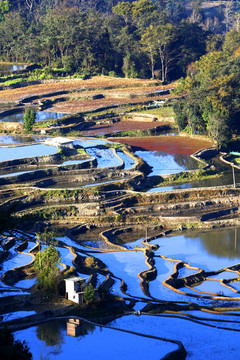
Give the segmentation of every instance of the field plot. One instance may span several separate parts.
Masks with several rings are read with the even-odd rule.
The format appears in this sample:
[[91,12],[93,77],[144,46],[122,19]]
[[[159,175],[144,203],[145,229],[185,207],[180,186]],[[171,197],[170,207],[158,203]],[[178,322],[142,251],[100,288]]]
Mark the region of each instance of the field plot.
[[[87,80],[77,79],[51,80],[44,81],[44,83],[32,85],[15,89],[9,89],[1,91],[0,101],[11,101],[18,100],[27,96],[38,95],[44,95],[51,92],[62,91],[83,91],[88,90],[90,91],[100,89],[116,89],[119,87],[133,87],[137,86],[144,87],[147,93],[148,86],[152,86],[152,91],[160,90],[166,87],[162,86],[160,81],[152,80],[129,79],[121,78],[111,78],[102,76],[98,76]],[[167,87],[172,89],[172,85]]]
[[114,142],[124,143],[135,147],[140,148],[147,150],[154,151],[161,151],[170,154],[183,154],[190,155],[199,150],[208,147],[212,145],[212,142],[208,140],[195,139],[193,138],[182,136],[160,136],[156,137],[155,136],[151,137],[131,138],[111,138],[110,140]]

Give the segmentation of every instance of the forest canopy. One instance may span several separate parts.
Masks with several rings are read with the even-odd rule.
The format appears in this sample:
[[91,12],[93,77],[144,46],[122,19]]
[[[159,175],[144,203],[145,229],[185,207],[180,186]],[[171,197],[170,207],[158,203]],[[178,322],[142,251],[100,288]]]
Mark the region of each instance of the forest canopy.
[[187,76],[181,79],[175,93],[185,93],[185,96],[178,100],[174,107],[177,123],[180,131],[185,130],[194,133],[206,134],[217,141],[215,142],[221,147],[229,141],[233,134],[238,134],[240,129],[239,125],[240,111],[240,84],[239,80],[240,76],[240,33],[235,30],[233,30],[227,34],[221,51],[214,51],[204,55],[197,61],[188,67]]
[[130,77],[153,78],[158,78],[164,81],[171,81],[185,75],[187,66],[198,59],[208,51],[213,51],[221,49],[225,33],[232,29],[239,30],[240,19],[238,9],[238,2],[227,1],[225,5],[212,6],[207,10],[203,8],[200,0],[193,0],[190,7],[180,0],[141,0],[137,1],[83,0],[66,0],[61,2],[54,0],[2,0],[0,6],[0,59],[3,61],[36,63],[53,68],[61,69],[68,73],[106,74]]

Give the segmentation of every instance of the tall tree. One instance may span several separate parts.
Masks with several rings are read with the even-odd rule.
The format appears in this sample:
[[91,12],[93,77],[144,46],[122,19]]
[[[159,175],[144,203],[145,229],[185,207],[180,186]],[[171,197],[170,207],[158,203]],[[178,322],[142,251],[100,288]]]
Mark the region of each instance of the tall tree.
[[44,249],[42,252],[40,250],[36,255],[34,263],[34,269],[36,273],[37,277],[38,285],[41,291],[46,292],[56,293],[60,278],[60,272],[58,266],[60,261],[60,257],[58,252],[51,244],[49,247]]

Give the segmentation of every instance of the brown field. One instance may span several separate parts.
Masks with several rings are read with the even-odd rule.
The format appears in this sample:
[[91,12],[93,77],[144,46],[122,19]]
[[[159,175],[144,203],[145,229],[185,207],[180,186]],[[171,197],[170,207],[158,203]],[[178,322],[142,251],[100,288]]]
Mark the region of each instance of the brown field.
[[[164,97],[162,96],[151,97],[151,98],[142,96],[144,97],[132,98],[133,97],[119,98],[108,97],[101,99],[94,100],[88,99],[78,99],[69,101],[61,102],[55,104],[47,111],[57,112],[70,113],[74,113],[96,109],[107,106],[120,105],[139,103],[143,103],[147,101],[154,100],[158,100]],[[171,95],[165,95],[164,98],[171,97]]]
[[[104,88],[112,89],[116,89],[117,92],[121,91],[124,92],[124,90],[117,88],[125,87],[132,91],[139,91],[139,89],[133,87],[140,87],[142,92],[150,92],[149,87],[154,91],[162,89],[172,88],[173,85],[162,86],[160,81],[156,80],[129,79],[123,78],[113,78],[102,76],[98,76],[87,80],[76,79],[62,80],[50,80],[43,83],[14,89],[10,89],[2,90],[0,96],[0,101],[14,101],[19,100],[24,97],[32,95],[43,95],[52,92],[60,91],[64,91],[93,90],[104,90]],[[84,95],[86,94],[84,91]]]
[[170,154],[185,154],[190,155],[201,149],[206,148],[213,145],[213,142],[196,138],[192,138],[183,136],[157,136],[153,137],[129,138],[114,138],[108,139],[114,142],[122,143],[133,146],[142,148],[143,149],[153,151],[161,151],[166,152]]
[[[96,125],[91,127],[87,130],[85,131],[81,131],[81,135],[86,136],[102,136],[106,134],[110,134],[116,132],[122,131],[137,130],[145,130],[154,128],[158,125],[159,125],[159,122],[152,122],[132,121],[122,121],[112,124],[108,124]],[[163,125],[168,124],[167,122],[161,122],[160,124]]]

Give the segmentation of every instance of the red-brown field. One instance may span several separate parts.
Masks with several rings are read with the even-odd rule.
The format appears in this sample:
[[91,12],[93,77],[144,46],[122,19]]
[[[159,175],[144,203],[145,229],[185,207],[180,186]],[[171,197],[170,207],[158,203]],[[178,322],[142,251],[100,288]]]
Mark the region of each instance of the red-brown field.
[[128,121],[122,121],[112,124],[110,124],[96,125],[89,128],[89,130],[83,131],[80,133],[84,136],[101,136],[103,135],[121,131],[138,130],[143,130],[155,128],[156,126],[161,124],[162,125],[169,124],[166,122],[154,122]]
[[128,138],[111,138],[111,141],[128,144],[129,145],[139,147],[147,150],[154,151],[161,151],[166,152],[170,154],[183,154],[190,155],[201,149],[214,145],[211,141],[192,138],[184,136],[156,136],[154,137]]

